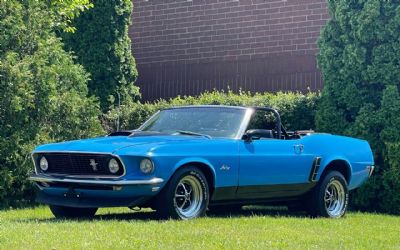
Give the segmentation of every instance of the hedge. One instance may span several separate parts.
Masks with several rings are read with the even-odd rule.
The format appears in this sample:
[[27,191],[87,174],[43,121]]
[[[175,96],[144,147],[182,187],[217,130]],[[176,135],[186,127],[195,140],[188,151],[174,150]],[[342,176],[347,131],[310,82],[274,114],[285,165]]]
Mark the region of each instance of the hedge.
[[158,110],[172,106],[195,105],[223,105],[246,106],[255,106],[272,107],[276,109],[280,112],[284,126],[289,130],[310,129],[315,128],[314,121],[316,107],[319,95],[315,93],[304,94],[291,92],[287,93],[279,92],[275,94],[271,93],[259,93],[253,94],[241,91],[237,95],[231,91],[213,91],[206,92],[197,97],[187,96],[181,97],[181,96],[168,100],[160,100],[149,103],[132,102],[113,109],[103,116],[103,127],[109,132],[117,130],[118,118],[121,130],[130,130],[139,127],[147,118]]

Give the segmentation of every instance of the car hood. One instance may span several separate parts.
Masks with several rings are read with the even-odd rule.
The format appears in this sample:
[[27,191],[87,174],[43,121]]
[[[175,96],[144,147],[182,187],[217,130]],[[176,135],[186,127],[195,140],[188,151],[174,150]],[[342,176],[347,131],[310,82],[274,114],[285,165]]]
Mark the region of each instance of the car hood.
[[141,148],[145,151],[149,149],[166,143],[171,144],[179,143],[191,141],[196,142],[201,142],[205,140],[209,141],[209,139],[202,137],[174,135],[175,136],[141,136],[137,137],[121,136],[99,137],[100,138],[87,139],[63,142],[59,143],[54,143],[42,145],[36,148],[34,152],[44,151],[49,152],[88,152],[105,153],[116,154],[119,150],[130,147],[136,147]]

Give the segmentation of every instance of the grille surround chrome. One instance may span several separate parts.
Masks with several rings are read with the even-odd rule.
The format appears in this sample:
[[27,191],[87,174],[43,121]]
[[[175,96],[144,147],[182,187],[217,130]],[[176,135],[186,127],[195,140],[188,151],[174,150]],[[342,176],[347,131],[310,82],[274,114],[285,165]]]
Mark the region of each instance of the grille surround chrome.
[[[36,175],[44,175],[49,176],[64,177],[92,179],[99,179],[97,178],[106,179],[118,179],[126,175],[126,168],[124,163],[121,158],[117,155],[111,153],[99,152],[72,151],[36,151],[31,154],[31,156],[34,166],[34,171]],[[106,174],[99,174],[95,172],[89,174],[69,173],[71,174],[65,173],[59,173],[45,172],[38,170],[37,159],[42,155],[46,156],[46,154],[65,154],[72,155],[75,157],[82,155],[88,156],[89,155],[93,155],[94,157],[105,156],[109,157],[109,159],[113,158],[117,159],[121,167],[122,171],[121,175],[114,175],[110,173]],[[108,170],[108,166],[104,167]]]

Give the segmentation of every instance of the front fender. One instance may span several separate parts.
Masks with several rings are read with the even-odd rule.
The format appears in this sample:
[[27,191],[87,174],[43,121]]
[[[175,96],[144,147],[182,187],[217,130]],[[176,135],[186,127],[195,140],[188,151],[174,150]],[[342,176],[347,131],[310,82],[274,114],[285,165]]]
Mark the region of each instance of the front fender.
[[208,166],[209,170],[213,173],[212,174],[215,181],[216,175],[215,170],[213,165],[207,160],[203,158],[197,157],[189,157],[191,158],[186,158],[182,159],[176,163],[173,169],[173,173],[174,173],[181,167],[185,165],[193,164],[195,165],[200,163],[200,164]]

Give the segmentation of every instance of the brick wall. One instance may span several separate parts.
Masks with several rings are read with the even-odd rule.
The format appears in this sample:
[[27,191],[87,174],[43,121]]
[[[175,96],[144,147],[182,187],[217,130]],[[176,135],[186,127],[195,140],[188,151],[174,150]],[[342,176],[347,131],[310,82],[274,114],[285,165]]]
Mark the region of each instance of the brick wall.
[[304,90],[316,90],[322,88],[322,80],[316,65],[315,56],[317,52],[316,42],[321,28],[329,17],[325,0],[175,0],[138,0],[134,1],[133,24],[129,30],[133,43],[133,52],[136,59],[140,76],[138,82],[145,100],[173,97],[177,95],[197,94],[204,90],[229,88],[235,91],[240,89],[253,91]]

